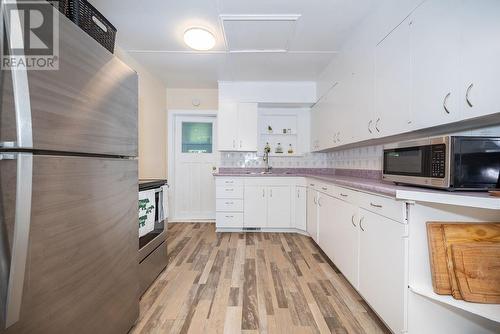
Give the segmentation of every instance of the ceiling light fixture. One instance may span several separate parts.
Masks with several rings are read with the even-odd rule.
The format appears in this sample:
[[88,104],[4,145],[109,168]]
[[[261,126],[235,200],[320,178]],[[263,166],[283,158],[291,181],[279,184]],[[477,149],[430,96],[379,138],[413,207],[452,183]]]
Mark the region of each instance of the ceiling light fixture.
[[195,50],[201,51],[205,51],[210,50],[215,46],[215,37],[211,32],[206,29],[198,27],[194,27],[189,29],[185,31],[184,36],[184,41],[186,45]]

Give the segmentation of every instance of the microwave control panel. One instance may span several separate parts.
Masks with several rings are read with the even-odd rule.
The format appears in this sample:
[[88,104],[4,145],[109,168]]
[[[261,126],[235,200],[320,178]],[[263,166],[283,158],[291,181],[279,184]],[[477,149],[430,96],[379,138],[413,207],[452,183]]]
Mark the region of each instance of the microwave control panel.
[[433,145],[431,151],[431,177],[436,178],[444,178],[446,173],[445,174],[446,164],[446,144],[440,144],[438,145]]

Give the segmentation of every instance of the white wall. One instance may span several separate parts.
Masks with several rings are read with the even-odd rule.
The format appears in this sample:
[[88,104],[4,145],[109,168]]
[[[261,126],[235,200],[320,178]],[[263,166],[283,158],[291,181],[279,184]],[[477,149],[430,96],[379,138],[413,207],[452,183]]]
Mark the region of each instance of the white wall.
[[[167,110],[218,110],[218,89],[172,89],[168,88],[166,92]],[[199,105],[197,106],[192,104],[194,103]]]
[[139,178],[167,178],[167,124],[166,101],[166,88],[163,82],[153,75],[124,50],[118,47],[115,52],[118,57],[136,71],[139,77],[139,151]]

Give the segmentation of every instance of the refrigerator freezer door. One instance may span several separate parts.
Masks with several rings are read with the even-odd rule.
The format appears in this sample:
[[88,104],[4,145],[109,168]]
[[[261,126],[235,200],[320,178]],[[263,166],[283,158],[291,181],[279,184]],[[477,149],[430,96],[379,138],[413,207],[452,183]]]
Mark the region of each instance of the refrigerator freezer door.
[[[138,86],[138,78],[136,73],[65,17],[56,12],[60,17],[59,70],[26,70],[28,85],[12,79],[7,70],[2,73],[3,88],[1,93],[4,98],[0,118],[0,142],[13,143],[16,148],[96,154],[127,156],[137,156]],[[26,107],[30,109],[27,113],[32,118],[25,123],[31,124],[32,143],[22,142],[20,137],[27,131],[18,122],[21,118],[13,112],[26,111]]]
[[[139,285],[137,252],[138,246],[137,195],[137,161],[125,159],[96,158],[64,156],[32,155],[32,193],[29,243],[22,295],[20,319],[6,329],[2,326],[0,333],[43,333],[126,333],[137,319],[139,310]],[[16,208],[15,192],[19,159],[11,160],[0,160],[0,201],[3,208]],[[16,213],[8,210],[1,216],[3,242],[2,257],[8,259],[14,254],[4,249],[14,250],[16,246],[12,241]]]

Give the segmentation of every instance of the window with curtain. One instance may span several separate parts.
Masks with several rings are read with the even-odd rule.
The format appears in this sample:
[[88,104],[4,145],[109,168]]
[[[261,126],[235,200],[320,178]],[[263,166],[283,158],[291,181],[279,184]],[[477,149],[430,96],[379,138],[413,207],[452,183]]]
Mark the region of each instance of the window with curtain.
[[182,122],[182,153],[212,153],[213,147],[212,142],[212,123],[188,122]]

